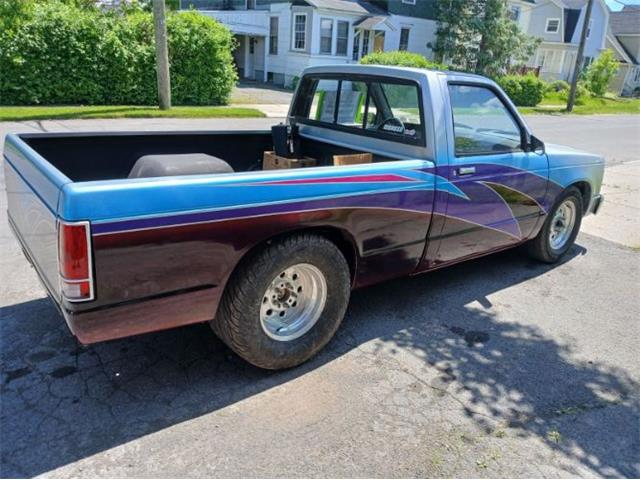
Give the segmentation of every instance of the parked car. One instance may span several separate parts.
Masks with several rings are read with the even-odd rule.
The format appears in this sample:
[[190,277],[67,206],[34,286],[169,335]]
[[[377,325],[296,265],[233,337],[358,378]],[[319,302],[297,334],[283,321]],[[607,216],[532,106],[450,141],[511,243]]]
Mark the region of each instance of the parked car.
[[269,131],[43,134],[8,134],[4,149],[9,221],[25,253],[75,336],[86,344],[207,321],[219,337],[240,356],[261,368],[276,369],[299,365],[322,349],[338,329],[346,310],[351,290],[399,277],[417,274],[523,244],[536,259],[550,263],[558,261],[574,243],[583,215],[598,212],[604,159],[566,147],[545,144],[534,136],[512,103],[493,81],[476,75],[379,66],[329,66],[308,68],[302,76],[290,109],[287,129],[277,128],[278,139]]

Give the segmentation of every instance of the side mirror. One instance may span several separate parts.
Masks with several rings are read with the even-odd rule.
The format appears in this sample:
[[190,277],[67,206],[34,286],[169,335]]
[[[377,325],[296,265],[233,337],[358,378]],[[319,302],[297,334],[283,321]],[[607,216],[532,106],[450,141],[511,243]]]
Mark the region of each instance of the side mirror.
[[532,136],[531,134],[529,143],[528,148],[527,150],[535,153],[541,155],[545,153],[545,146],[543,142],[539,139],[533,135]]

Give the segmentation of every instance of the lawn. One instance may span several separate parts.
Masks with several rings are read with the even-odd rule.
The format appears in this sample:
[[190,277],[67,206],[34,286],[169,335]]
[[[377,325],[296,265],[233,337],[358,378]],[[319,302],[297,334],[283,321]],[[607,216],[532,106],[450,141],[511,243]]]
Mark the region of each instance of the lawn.
[[153,106],[132,106],[123,105],[119,106],[0,106],[0,121],[50,120],[57,119],[97,119],[120,118],[154,118],[158,117],[177,118],[238,118],[265,117],[263,113],[256,109],[244,107],[212,106],[178,106],[165,111]]
[[[585,115],[590,114],[640,114],[640,99],[623,98],[611,96],[603,97],[590,97],[584,100],[581,105],[576,104],[572,113]],[[565,113],[566,105],[566,100],[562,99],[557,93],[551,93],[546,95],[542,102],[537,107],[519,107],[520,112],[524,114],[549,113]]]

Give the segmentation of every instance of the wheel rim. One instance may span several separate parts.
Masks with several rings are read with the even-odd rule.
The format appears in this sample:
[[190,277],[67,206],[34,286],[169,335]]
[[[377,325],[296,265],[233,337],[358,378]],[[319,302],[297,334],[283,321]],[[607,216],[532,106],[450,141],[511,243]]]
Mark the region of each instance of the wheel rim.
[[327,295],[327,284],[324,274],[316,267],[310,264],[302,263],[287,268],[274,278],[262,296],[260,312],[260,322],[265,333],[271,338],[278,341],[289,341],[299,338],[311,329],[318,320],[325,306]]
[[549,242],[552,249],[559,250],[565,246],[572,234],[576,218],[576,205],[570,200],[566,200],[559,206],[554,215],[551,224],[549,236]]

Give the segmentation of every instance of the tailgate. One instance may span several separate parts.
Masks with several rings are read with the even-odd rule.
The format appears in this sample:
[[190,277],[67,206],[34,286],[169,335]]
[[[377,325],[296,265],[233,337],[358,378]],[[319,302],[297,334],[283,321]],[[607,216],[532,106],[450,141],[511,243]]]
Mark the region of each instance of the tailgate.
[[4,161],[9,222],[23,249],[49,292],[55,299],[59,300],[57,249],[56,211],[62,186],[71,180],[57,170],[16,135],[10,133],[6,138],[4,148]]

